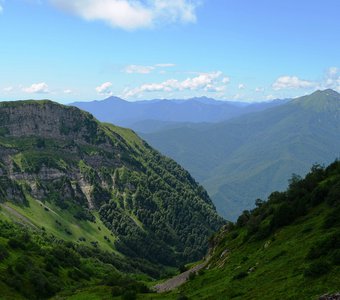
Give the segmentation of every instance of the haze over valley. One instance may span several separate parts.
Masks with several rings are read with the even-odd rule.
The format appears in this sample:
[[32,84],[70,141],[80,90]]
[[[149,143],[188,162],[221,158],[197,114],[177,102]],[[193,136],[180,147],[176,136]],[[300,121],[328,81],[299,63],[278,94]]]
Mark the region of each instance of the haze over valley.
[[340,39],[339,5],[337,0],[302,1],[114,0],[0,0],[0,300],[7,300],[158,300],[247,300],[299,299],[322,300],[340,300]]

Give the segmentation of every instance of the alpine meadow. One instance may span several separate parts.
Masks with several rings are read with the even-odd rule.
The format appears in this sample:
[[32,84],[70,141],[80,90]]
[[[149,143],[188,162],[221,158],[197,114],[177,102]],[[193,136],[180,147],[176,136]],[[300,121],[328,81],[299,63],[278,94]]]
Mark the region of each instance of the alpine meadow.
[[0,300],[296,300],[340,300],[340,40],[336,38],[340,33],[339,5],[337,0],[311,1],[286,1],[128,0],[0,0]]

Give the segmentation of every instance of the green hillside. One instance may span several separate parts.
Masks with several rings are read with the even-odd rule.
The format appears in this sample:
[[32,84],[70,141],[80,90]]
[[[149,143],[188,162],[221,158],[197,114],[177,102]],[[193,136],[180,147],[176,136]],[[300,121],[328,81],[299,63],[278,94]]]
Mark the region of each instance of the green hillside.
[[257,201],[255,209],[243,213],[235,223],[231,223],[223,228],[211,241],[210,258],[205,269],[183,286],[171,293],[154,296],[146,299],[253,299],[309,299],[317,300],[321,295],[339,292],[340,280],[340,162],[336,161],[325,169],[315,165],[304,179],[293,177],[290,181],[289,188],[284,192],[275,192],[270,195],[267,202]]
[[142,135],[148,142],[163,153],[173,158],[189,170],[193,175],[208,191],[220,213],[228,219],[233,220],[245,209],[251,208],[256,198],[266,198],[272,190],[283,190],[287,185],[288,180],[293,173],[304,175],[312,163],[328,164],[340,155],[340,96],[337,92],[329,90],[315,92],[311,95],[295,99],[281,106],[245,116],[215,125],[203,125],[179,128],[156,133]]
[[[0,261],[1,284],[19,290],[22,296],[32,294],[32,299],[39,298],[33,290],[34,283],[25,268],[16,270],[16,265],[26,254],[31,257],[32,265],[42,272],[42,282],[46,282],[47,295],[53,294],[65,285],[66,289],[81,285],[84,277],[74,279],[67,272],[83,272],[88,259],[100,259],[89,269],[104,268],[103,272],[94,271],[93,278],[86,285],[102,282],[111,269],[126,272],[144,274],[157,278],[165,274],[168,266],[173,267],[201,258],[206,252],[209,237],[225,223],[217,214],[214,207],[205,190],[194,181],[190,174],[173,161],[163,156],[149,146],[131,130],[100,123],[89,114],[73,107],[67,107],[48,101],[21,101],[17,102],[1,102],[0,107],[0,244],[6,254]],[[58,273],[49,270],[44,255],[52,251],[64,253],[73,252],[77,264],[64,265],[62,256],[52,260]],[[9,268],[14,270],[9,281],[4,280]],[[20,234],[21,228],[26,228],[28,238]],[[10,246],[12,237],[21,245]],[[98,258],[91,252],[98,253]]]

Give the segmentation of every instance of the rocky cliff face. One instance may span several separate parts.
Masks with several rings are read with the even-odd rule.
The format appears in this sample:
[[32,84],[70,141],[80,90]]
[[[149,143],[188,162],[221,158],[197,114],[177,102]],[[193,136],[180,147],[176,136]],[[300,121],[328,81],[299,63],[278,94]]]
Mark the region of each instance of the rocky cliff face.
[[87,113],[75,108],[62,106],[49,101],[21,101],[0,103],[0,201],[11,201],[17,204],[27,205],[27,197],[42,201],[52,202],[64,210],[77,208],[77,216],[84,220],[93,221],[93,212],[98,212],[103,222],[117,237],[116,248],[125,254],[172,265],[199,258],[205,253],[208,237],[224,222],[216,214],[214,206],[203,188],[197,184],[189,174],[173,161],[162,156],[151,148],[131,131],[110,125],[100,123]]
[[1,129],[8,135],[14,137],[25,137],[29,136],[59,139],[72,139],[79,142],[89,141],[91,134],[100,134],[98,128],[98,124],[91,115],[80,111],[72,107],[64,107],[56,105],[50,101],[43,101],[38,104],[33,101],[19,101],[14,104],[10,102],[4,102],[0,104],[0,115]]

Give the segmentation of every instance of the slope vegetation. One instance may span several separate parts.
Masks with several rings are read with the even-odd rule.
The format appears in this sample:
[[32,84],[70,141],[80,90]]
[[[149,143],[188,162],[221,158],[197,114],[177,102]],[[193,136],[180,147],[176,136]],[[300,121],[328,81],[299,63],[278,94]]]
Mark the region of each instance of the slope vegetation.
[[236,223],[231,223],[224,227],[211,241],[211,257],[205,270],[201,270],[196,277],[191,276],[191,280],[178,290],[168,294],[156,295],[151,298],[168,299],[179,299],[178,293],[182,299],[316,299],[325,294],[334,294],[339,292],[340,274],[340,162],[336,161],[326,168],[314,166],[304,179],[294,176],[290,181],[289,188],[284,192],[275,192],[270,195],[267,202],[257,201],[255,209],[243,213],[238,219]]
[[73,107],[65,107],[49,101],[23,101],[0,103],[0,200],[3,204],[2,215],[22,223],[28,223],[35,228],[41,228],[61,239],[75,242],[109,251],[117,251],[130,257],[146,259],[154,263],[175,266],[201,257],[205,252],[208,237],[222,225],[223,221],[216,213],[215,209],[205,190],[195,182],[188,172],[173,161],[164,157],[151,148],[132,131],[107,124],[101,124],[91,115]]
[[189,170],[193,175],[208,191],[220,213],[228,219],[233,220],[245,209],[251,208],[256,198],[266,198],[272,190],[283,190],[287,185],[288,180],[293,172],[304,176],[310,165],[314,163],[328,164],[339,156],[340,142],[340,96],[336,91],[328,90],[315,92],[311,95],[295,99],[283,105],[214,125],[205,125],[177,128],[156,133],[142,135],[148,142],[163,153],[173,158]]

